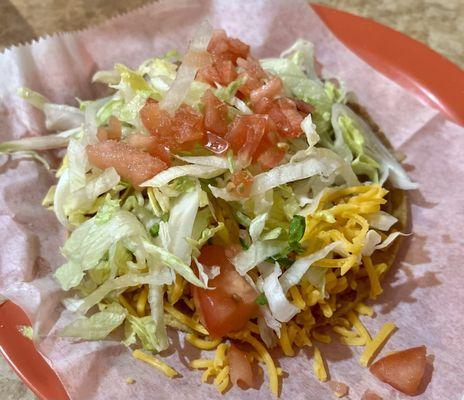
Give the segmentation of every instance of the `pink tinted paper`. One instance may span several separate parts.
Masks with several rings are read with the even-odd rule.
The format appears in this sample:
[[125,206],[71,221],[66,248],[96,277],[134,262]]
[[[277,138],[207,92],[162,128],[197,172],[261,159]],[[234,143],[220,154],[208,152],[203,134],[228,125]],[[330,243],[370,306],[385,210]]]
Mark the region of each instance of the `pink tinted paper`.
[[[406,241],[399,261],[384,283],[384,293],[376,303],[377,318],[365,321],[373,335],[387,321],[394,321],[400,328],[387,345],[384,352],[424,344],[434,359],[432,379],[419,399],[459,399],[464,392],[463,368],[464,324],[462,256],[464,220],[464,166],[461,155],[464,148],[464,129],[443,119],[436,111],[420,103],[410,94],[378,73],[354,55],[331,34],[304,1],[172,1],[156,3],[87,31],[41,39],[33,44],[10,49],[0,56],[0,124],[1,140],[45,133],[41,115],[15,96],[18,87],[27,86],[42,93],[54,101],[73,104],[75,96],[84,99],[97,97],[99,88],[89,84],[95,70],[109,68],[118,61],[134,67],[147,58],[174,48],[184,50],[188,40],[199,21],[208,18],[211,23],[250,44],[256,56],[276,56],[299,37],[315,42],[317,56],[325,75],[340,77],[387,135],[396,149],[407,155],[406,163],[413,179],[421,184],[421,188],[411,193],[412,228],[414,235]],[[41,200],[54,180],[54,176],[34,161],[8,161],[0,167],[0,293],[20,305],[36,324],[36,331],[46,335],[38,343],[39,348],[60,376],[72,399],[167,399],[173,397],[180,399],[220,398],[214,387],[200,384],[200,373],[188,370],[188,361],[199,354],[173,332],[171,349],[165,352],[166,360],[182,374],[181,378],[169,380],[150,367],[133,359],[125,348],[116,341],[72,343],[55,335],[73,317],[59,306],[62,295],[49,274],[63,262],[58,250],[65,236],[53,214],[40,206]],[[378,382],[358,364],[359,350],[335,344],[320,346],[327,358],[332,379],[346,382],[350,387],[350,398],[359,399],[366,388],[371,388],[387,399],[402,399],[406,397]],[[282,399],[332,398],[330,389],[313,378],[311,353],[301,352],[294,358],[279,357],[278,362],[289,375],[283,380]],[[271,397],[266,381],[259,391],[231,389],[225,396],[235,399],[266,399]],[[125,384],[127,376],[136,379],[134,386]]]

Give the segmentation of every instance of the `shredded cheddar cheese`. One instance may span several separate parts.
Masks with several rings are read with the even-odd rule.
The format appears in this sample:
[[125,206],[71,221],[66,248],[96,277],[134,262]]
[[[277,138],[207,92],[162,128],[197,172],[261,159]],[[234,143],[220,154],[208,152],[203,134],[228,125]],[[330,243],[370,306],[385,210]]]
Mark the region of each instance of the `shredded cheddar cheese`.
[[347,315],[348,319],[355,329],[360,337],[363,338],[365,344],[369,343],[372,339],[369,333],[357,316],[353,311],[349,311]]
[[[302,241],[306,250],[305,254],[310,254],[333,242],[338,241],[344,244],[344,250],[335,257],[330,254],[314,263],[315,267],[326,268],[325,286],[322,290],[314,287],[304,276],[300,282],[289,289],[288,298],[300,311],[292,320],[281,324],[280,334],[277,343],[285,355],[290,357],[295,355],[295,350],[307,346],[313,346],[312,339],[319,343],[332,343],[331,331],[336,334],[340,343],[351,346],[366,347],[360,359],[361,364],[367,365],[383,342],[393,330],[387,323],[373,340],[366,328],[359,318],[360,315],[373,316],[373,309],[362,302],[368,297],[373,298],[381,294],[380,277],[388,267],[386,263],[373,264],[371,257],[362,256],[365,238],[369,229],[368,214],[379,212],[387,191],[378,185],[361,185],[327,192],[322,198],[316,210],[306,217],[306,226]],[[186,341],[202,350],[215,350],[214,357],[210,359],[201,358],[190,362],[190,367],[196,369],[204,369],[201,379],[204,383],[212,378],[212,382],[221,394],[225,391],[230,383],[228,354],[229,344],[223,339],[211,339],[195,313],[190,317],[172,306],[180,297],[191,310],[196,311],[191,297],[183,293],[184,280],[176,277],[176,283],[168,296],[168,302],[165,306],[166,313],[196,332],[186,335]],[[265,364],[271,391],[277,396],[279,392],[279,378],[282,374],[281,368],[277,368],[265,346],[258,337],[260,330],[255,322],[249,321],[242,331],[227,335],[228,338],[248,343],[255,350],[244,352],[249,362],[256,360]],[[314,346],[313,369],[318,380],[325,381],[329,380],[329,372],[320,349]],[[252,279],[257,280],[256,271],[251,271]],[[349,291],[354,295],[348,298],[343,295]]]
[[174,285],[172,285],[168,286],[168,301],[170,305],[174,305],[182,296],[184,291],[185,285],[185,281],[183,277],[178,274],[176,274]]
[[137,314],[141,317],[145,315],[145,310],[147,302],[148,296],[148,287],[149,286],[145,285],[139,294],[139,296],[137,300],[136,307]]
[[193,334],[187,334],[186,337],[186,341],[198,348],[204,350],[211,350],[216,348],[222,341],[221,339],[209,340],[204,340]]
[[164,307],[166,312],[167,312],[175,318],[190,328],[202,334],[207,335],[208,335],[208,332],[204,326],[197,322],[196,322],[191,318],[181,312],[171,305],[167,303],[165,303]]
[[145,353],[137,349],[132,352],[133,357],[142,361],[149,364],[159,370],[167,376],[167,377],[172,378],[178,375],[178,372],[164,362],[153,356],[149,354]]
[[120,304],[128,310],[129,314],[133,315],[134,316],[138,316],[137,312],[133,307],[126,299],[122,294],[118,296],[118,300]]
[[363,352],[360,357],[359,361],[362,366],[367,367],[375,356],[382,348],[386,341],[395,330],[397,325],[389,322],[384,324],[376,336],[372,341],[367,344]]
[[287,324],[283,323],[281,327],[280,345],[283,351],[286,356],[294,356],[295,354],[289,339],[287,329]]
[[192,360],[189,365],[193,368],[196,369],[206,369],[212,367],[214,367],[213,362],[214,364],[213,360],[205,359],[195,359],[197,360]]
[[314,352],[313,369],[316,376],[318,380],[324,382],[328,380],[328,373],[323,359],[320,350],[316,347],[314,347]]

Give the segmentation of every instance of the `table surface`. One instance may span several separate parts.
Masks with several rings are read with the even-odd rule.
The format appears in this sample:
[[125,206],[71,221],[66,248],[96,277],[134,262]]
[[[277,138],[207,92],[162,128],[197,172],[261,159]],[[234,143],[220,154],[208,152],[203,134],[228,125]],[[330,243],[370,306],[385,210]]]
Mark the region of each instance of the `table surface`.
[[[370,18],[400,31],[426,44],[464,69],[464,0],[385,0],[381,2],[366,0],[320,0],[319,3]],[[123,13],[152,1],[150,0],[108,0],[0,0],[0,51],[15,44],[24,43],[41,36],[57,32],[77,30],[100,23],[109,17]],[[0,356],[0,391],[2,400],[28,400],[36,398],[17,377]]]

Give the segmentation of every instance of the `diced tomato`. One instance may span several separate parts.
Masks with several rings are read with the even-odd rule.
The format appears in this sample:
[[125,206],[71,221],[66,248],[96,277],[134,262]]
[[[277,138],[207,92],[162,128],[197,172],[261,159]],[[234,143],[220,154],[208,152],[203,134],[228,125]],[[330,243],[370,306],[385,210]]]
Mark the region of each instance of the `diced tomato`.
[[268,169],[272,168],[281,163],[281,162],[285,155],[285,151],[277,146],[277,144],[270,140],[269,134],[262,139],[254,156],[254,160],[256,160],[264,169]]
[[295,102],[297,109],[305,115],[313,113],[315,111],[315,107],[312,105],[301,100],[297,99],[296,98]]
[[97,139],[101,142],[108,140],[108,133],[105,127],[100,126],[97,130]]
[[224,247],[216,245],[205,245],[201,250],[201,254],[199,260],[206,269],[216,266],[220,266],[220,274],[209,281],[209,286],[215,289],[210,290],[192,286],[194,300],[202,321],[211,336],[216,337],[221,337],[229,333],[241,330],[246,324],[248,320],[258,314],[259,309],[255,301],[257,293],[240,274],[236,271],[234,267],[226,257]]
[[241,58],[237,59],[237,65],[246,72],[249,76],[258,80],[262,80],[266,78],[267,76],[266,72],[263,69],[259,63],[259,61],[250,56],[245,59],[246,58]]
[[226,133],[228,129],[228,123],[227,119],[228,115],[227,105],[219,99],[213,94],[211,90],[207,90],[202,97],[202,101],[204,105],[204,121],[205,129],[219,136],[223,137]]
[[277,96],[281,94],[283,86],[280,77],[275,76],[262,86],[250,92],[250,99],[253,104],[257,102],[262,98],[272,99]]
[[107,131],[108,135],[108,139],[113,140],[120,140],[122,135],[121,128],[121,122],[114,116],[110,116],[108,122],[108,126]]
[[216,86],[216,82],[219,82],[221,79],[217,70],[215,66],[214,65],[210,65],[203,68],[199,69],[195,78],[197,80],[208,84],[214,87]]
[[237,73],[236,68],[232,61],[228,60],[214,62],[212,65],[201,68],[196,75],[196,79],[203,82],[207,83],[212,86],[215,87],[217,83],[221,85],[226,86],[237,78],[238,74]]
[[208,45],[207,51],[213,56],[214,61],[222,60],[227,60],[231,61],[235,63],[238,57],[246,58],[249,53],[249,46],[239,40],[240,39],[229,38],[224,30],[215,30],[210,41]]
[[245,81],[238,89],[239,94],[241,94],[246,97],[250,96],[251,92],[261,87],[263,83],[263,79],[267,78],[267,75],[260,65],[258,61],[251,57],[248,57],[246,60],[241,58],[237,59],[237,64],[242,71],[238,74],[239,78],[244,78]]
[[201,140],[204,134],[203,115],[186,104],[182,104],[176,112],[174,117],[171,121],[172,126],[172,130],[174,133],[174,139],[176,143],[181,145],[183,144]]
[[91,164],[101,169],[105,169],[113,166],[120,176],[136,187],[145,181],[151,178],[163,170],[167,168],[166,163],[142,150],[133,147],[125,143],[108,140],[94,145],[88,145],[86,151]]
[[108,122],[108,127],[98,127],[97,133],[97,137],[100,142],[107,140],[120,140],[122,135],[121,128],[121,124],[119,120],[114,116],[110,116]]
[[251,159],[255,153],[263,137],[268,132],[268,115],[263,115],[255,114],[253,115],[241,115],[236,117],[232,123],[227,133],[225,138],[230,144],[235,153],[238,154],[239,158],[245,161]]
[[266,97],[262,97],[252,104],[253,111],[256,113],[261,114],[267,114],[272,106],[273,102],[273,101]]
[[140,112],[140,116],[144,125],[157,140],[161,144],[173,151],[189,148],[193,142],[199,141],[203,139],[204,134],[203,115],[186,104],[182,104],[178,109],[172,118],[165,110],[160,109],[157,103],[149,99]]
[[235,65],[230,61],[222,61],[220,62],[216,62],[215,65],[219,77],[219,81],[218,81],[220,84],[225,86],[229,84],[236,79],[237,79],[238,73],[237,73]]
[[140,116],[143,124],[148,131],[153,135],[163,142],[167,142],[172,141],[171,119],[168,113],[164,110],[160,109],[158,103],[151,99],[148,100],[140,112]]
[[170,164],[170,155],[169,150],[166,146],[161,143],[153,136],[149,136],[142,134],[137,133],[129,135],[127,139],[127,143],[131,146],[142,150],[147,152],[163,161],[168,165]]
[[241,72],[243,73],[239,73],[238,77],[242,79],[243,78],[244,78],[244,82],[237,90],[237,96],[243,99],[245,99],[250,96],[251,92],[254,90],[258,89],[262,84],[262,80],[257,79],[250,76],[249,76],[247,72]]
[[232,383],[241,387],[245,389],[251,387],[254,381],[253,377],[253,373],[251,364],[247,357],[245,352],[241,351],[236,345],[232,344],[229,349],[228,355],[230,370],[230,378]]
[[362,397],[361,400],[384,400],[378,394],[368,389],[364,392]]
[[370,368],[371,373],[380,380],[390,385],[396,389],[406,394],[411,395],[416,395],[425,372],[426,362],[426,346],[420,346],[391,354],[375,362]]
[[249,197],[253,180],[253,176],[249,172],[245,170],[241,170],[233,173],[231,180],[233,187],[234,192],[243,197]]
[[282,98],[274,101],[269,113],[270,118],[272,119],[276,126],[277,132],[283,136],[288,137],[298,137],[302,134],[302,130],[300,126],[303,118],[297,109],[294,101],[288,98]]
[[216,154],[221,154],[225,152],[229,147],[229,143],[223,138],[212,133],[208,131],[207,130],[206,137],[206,143],[204,147]]

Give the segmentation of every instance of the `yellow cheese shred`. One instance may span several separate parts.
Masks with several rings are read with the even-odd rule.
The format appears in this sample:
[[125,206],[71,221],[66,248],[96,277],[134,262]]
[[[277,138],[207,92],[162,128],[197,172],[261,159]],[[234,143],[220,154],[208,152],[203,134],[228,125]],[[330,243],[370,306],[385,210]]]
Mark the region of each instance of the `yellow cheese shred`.
[[295,306],[301,310],[305,309],[306,305],[297,286],[291,286],[289,290],[292,300],[292,302]]
[[207,359],[195,359],[197,360],[192,360],[189,364],[191,368],[198,369],[206,369],[212,367],[214,367],[214,363],[213,360]]
[[367,272],[370,283],[370,293],[369,297],[370,299],[374,299],[383,292],[382,288],[381,288],[379,280],[379,275],[378,277],[377,272],[373,265],[372,261],[370,257],[364,257],[362,258],[363,264]]
[[142,361],[149,364],[159,370],[167,376],[167,377],[172,378],[175,376],[179,375],[177,371],[162,361],[149,354],[145,353],[137,349],[132,352],[133,357]]
[[209,334],[205,327],[199,323],[194,321],[193,319],[184,314],[168,303],[164,304],[165,311],[184,324],[190,328],[204,335],[208,335]]
[[365,327],[354,312],[350,311],[349,313],[348,311],[347,317],[350,322],[353,326],[359,335],[360,337],[364,339],[364,344],[365,344],[369,343],[372,339],[369,333]]
[[174,285],[172,285],[168,286],[168,300],[169,304],[173,305],[182,297],[184,290],[185,285],[185,281],[183,277],[178,274],[176,274]]
[[134,316],[138,316],[138,315],[136,311],[131,304],[127,301],[125,297],[122,294],[118,296],[118,300],[120,304],[128,310],[129,314],[133,315]]
[[264,362],[266,366],[268,372],[270,389],[275,396],[279,396],[279,391],[278,372],[274,362],[271,356],[263,344],[258,340],[252,336],[248,333],[240,333],[238,334],[229,335],[233,338],[249,343],[257,352]]
[[358,302],[354,308],[354,310],[359,313],[358,314],[367,316],[372,317],[374,313],[373,309],[370,307],[361,302]]
[[279,340],[282,350],[286,356],[294,356],[295,354],[290,341],[288,334],[287,325],[286,323],[282,323],[281,330],[281,335]]
[[327,381],[328,377],[328,373],[323,359],[320,350],[316,347],[314,347],[314,352],[313,369],[316,376],[318,380],[323,382]]
[[145,316],[145,313],[148,296],[148,285],[145,285],[142,289],[138,298],[136,305],[136,310],[139,317],[141,317]]
[[214,367],[222,367],[226,365],[227,361],[226,353],[230,346],[229,345],[225,343],[220,343],[216,350],[215,357],[213,363]]
[[344,337],[349,338],[359,337],[357,336],[359,335],[355,332],[343,326],[340,326],[336,325],[338,326],[333,326],[333,331]]
[[208,340],[202,339],[197,336],[193,334],[187,334],[185,338],[187,342],[200,349],[205,350],[210,350],[214,349],[220,344],[222,340],[220,339]]
[[332,340],[330,336],[326,334],[314,330],[310,333],[312,333],[313,338],[319,342],[328,344],[332,342]]
[[389,322],[384,324],[374,339],[367,344],[363,352],[360,357],[359,362],[362,366],[367,367],[376,355],[381,349],[387,340],[395,330],[397,326],[393,323]]
[[227,387],[229,383],[229,366],[225,366],[217,375],[214,380],[214,384],[220,393],[223,393]]

